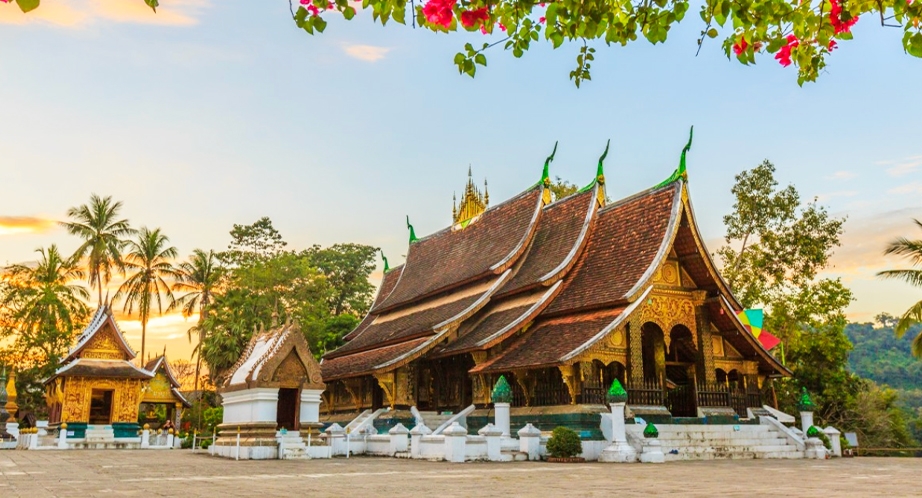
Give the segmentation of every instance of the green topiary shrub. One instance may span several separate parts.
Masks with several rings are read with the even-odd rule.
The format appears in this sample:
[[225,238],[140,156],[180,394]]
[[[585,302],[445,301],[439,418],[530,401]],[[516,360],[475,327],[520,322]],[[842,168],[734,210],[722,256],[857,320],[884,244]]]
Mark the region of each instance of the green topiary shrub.
[[582,445],[579,435],[574,431],[565,427],[558,427],[553,430],[551,438],[548,440],[546,448],[549,455],[556,458],[568,458],[577,456],[582,453]]

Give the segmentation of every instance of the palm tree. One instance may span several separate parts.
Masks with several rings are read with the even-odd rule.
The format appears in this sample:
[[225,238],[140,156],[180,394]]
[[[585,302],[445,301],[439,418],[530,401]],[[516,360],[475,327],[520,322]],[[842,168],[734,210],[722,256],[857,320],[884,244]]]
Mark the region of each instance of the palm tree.
[[[888,245],[884,255],[896,255],[905,256],[914,268],[890,270],[880,272],[876,275],[885,278],[891,278],[903,280],[917,287],[922,287],[922,240],[910,240],[904,237],[899,237]],[[910,307],[901,317],[894,330],[897,337],[901,338],[913,324],[922,323],[922,300]],[[912,352],[914,356],[922,358],[922,331],[920,331],[913,340],[912,347]],[[922,222],[914,219],[915,224],[922,229]]]
[[206,252],[200,249],[195,249],[189,260],[180,264],[177,269],[176,280],[172,287],[173,292],[187,292],[170,303],[168,311],[178,308],[182,309],[183,316],[187,318],[198,312],[199,316],[197,324],[188,330],[188,337],[191,344],[193,332],[198,334],[198,342],[193,351],[192,356],[197,358],[195,370],[195,385],[194,390],[198,392],[198,386],[202,359],[201,352],[202,344],[204,340],[205,330],[203,323],[208,317],[213,299],[213,293],[219,284],[223,274],[223,270],[214,251],[210,250]]
[[56,245],[52,245],[47,249],[37,249],[40,259],[36,265],[17,264],[6,267],[3,272],[4,292],[0,299],[0,308],[4,314],[3,321],[18,332],[16,348],[23,356],[36,349],[44,355],[44,361],[54,369],[60,355],[72,341],[74,334],[88,316],[88,308],[84,301],[90,297],[88,290],[83,285],[72,283],[85,278],[85,274],[75,258],[63,258]]
[[179,274],[170,260],[178,256],[177,248],[168,245],[169,239],[158,229],[151,230],[143,226],[138,232],[136,240],[127,240],[123,263],[127,271],[133,272],[119,288],[114,297],[115,301],[124,298],[124,311],[130,315],[137,309],[142,326],[141,362],[145,362],[146,328],[152,307],[154,303],[159,314],[163,314],[162,296],[167,298],[171,303],[174,299],[172,293],[164,278],[175,279]]
[[88,256],[88,283],[97,288],[99,307],[103,302],[102,291],[103,285],[110,282],[113,268],[124,274],[121,252],[125,242],[125,238],[135,233],[126,219],[118,219],[122,203],[113,201],[111,196],[102,198],[95,194],[91,194],[90,203],[68,209],[67,215],[72,221],[60,223],[70,234],[80,236],[85,242],[74,252],[73,259],[77,260]]

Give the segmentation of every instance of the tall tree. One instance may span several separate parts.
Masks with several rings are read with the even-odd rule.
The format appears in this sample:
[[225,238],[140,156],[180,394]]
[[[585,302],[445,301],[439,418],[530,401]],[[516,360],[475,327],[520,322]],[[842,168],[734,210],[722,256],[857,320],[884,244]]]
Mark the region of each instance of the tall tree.
[[817,275],[826,267],[833,250],[838,246],[844,220],[832,217],[815,201],[802,205],[798,191],[791,185],[779,189],[774,166],[767,160],[757,167],[739,174],[732,190],[735,200],[732,212],[724,217],[727,244],[717,251],[723,262],[723,274],[743,306],[766,308],[765,327],[782,339],[788,365],[794,372],[793,382],[780,383],[779,401],[790,410],[801,385],[807,387],[817,398],[820,419],[827,422],[843,420],[846,412],[844,403],[853,398],[861,388],[858,377],[848,371],[847,360],[851,345],[843,331],[847,322],[844,311],[852,299],[852,293],[837,279],[822,278]]
[[201,347],[203,342],[205,330],[202,324],[208,318],[214,294],[222,279],[224,271],[214,251],[206,252],[200,249],[195,249],[189,260],[179,264],[177,268],[176,279],[172,287],[173,292],[186,292],[170,303],[168,310],[181,308],[183,316],[187,318],[198,312],[199,317],[197,324],[188,330],[189,341],[192,342],[193,333],[197,334],[198,340],[192,355],[196,358],[194,390],[198,391],[198,380],[200,376],[201,364]]
[[121,254],[126,238],[136,233],[130,226],[127,219],[119,219],[122,203],[113,201],[111,196],[101,197],[92,193],[89,203],[68,209],[67,216],[72,220],[60,223],[70,234],[78,236],[84,241],[74,253],[74,259],[88,257],[88,283],[98,289],[98,305],[102,306],[102,289],[111,279],[113,269],[123,273],[124,269]]
[[313,246],[305,252],[309,262],[324,274],[332,288],[332,294],[329,301],[330,314],[337,315],[347,313],[357,316],[363,316],[371,306],[374,288],[367,279],[376,266],[376,255],[379,248],[358,244],[347,243],[345,244],[336,244],[328,248],[322,248],[318,245]]
[[56,245],[52,245],[46,249],[38,249],[39,259],[36,265],[19,264],[6,267],[2,275],[3,291],[0,296],[0,337],[12,339],[11,353],[15,353],[21,361],[30,358],[36,363],[46,367],[49,372],[57,368],[59,359],[87,318],[88,310],[84,300],[89,298],[89,293],[85,287],[75,282],[85,278],[85,273],[75,259],[62,257]]
[[152,230],[142,226],[135,240],[129,240],[126,245],[127,251],[124,256],[124,266],[129,272],[133,272],[119,288],[114,298],[115,302],[124,298],[124,310],[130,315],[137,309],[142,326],[141,362],[145,361],[146,337],[146,328],[154,303],[159,314],[163,312],[163,297],[171,303],[174,299],[170,287],[164,279],[176,279],[179,274],[172,262],[178,255],[177,249],[169,244],[169,239],[161,233],[159,228]]
[[265,260],[283,251],[287,243],[283,240],[282,236],[273,226],[270,218],[264,217],[249,225],[242,225],[234,224],[230,233],[232,238],[227,251],[220,254],[221,259],[234,266],[240,266],[252,263],[258,260]]
[[[917,287],[922,287],[922,239],[911,240],[904,237],[900,237],[890,243],[885,251],[885,255],[897,255],[905,257],[913,268],[888,270],[879,272],[878,276],[885,278],[899,279]],[[915,324],[922,323],[922,301],[918,301],[905,311],[894,328],[895,333],[899,339]],[[912,343],[912,352],[915,357],[922,358],[922,331],[918,331]],[[917,227],[922,228],[922,223],[918,220],[913,220]]]

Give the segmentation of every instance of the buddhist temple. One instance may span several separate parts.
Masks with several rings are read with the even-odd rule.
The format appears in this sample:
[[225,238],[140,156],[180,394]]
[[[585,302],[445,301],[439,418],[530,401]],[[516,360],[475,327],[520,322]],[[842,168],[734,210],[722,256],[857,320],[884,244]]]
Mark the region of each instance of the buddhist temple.
[[87,326],[67,353],[54,375],[45,381],[45,396],[49,409],[49,421],[52,426],[67,422],[69,434],[78,439],[84,438],[88,427],[96,427],[111,433],[113,438],[132,438],[137,436],[142,404],[146,407],[165,403],[170,420],[177,421],[181,408],[190,405],[179,392],[179,385],[164,355],[148,363],[145,369],[135,365],[136,354],[127,342],[115,321],[111,307],[107,304],[98,308]]
[[609,203],[603,164],[608,148],[599,160],[591,183],[573,195],[553,200],[548,169],[554,155],[547,158],[540,181],[507,200],[491,206],[470,179],[459,207],[454,207],[451,226],[419,239],[412,228],[405,264],[387,269],[370,312],[346,338],[346,344],[324,356],[321,367],[328,388],[324,396],[324,420],[349,420],[349,414],[382,407],[455,412],[474,404],[485,421],[492,386],[502,374],[512,386],[512,417],[548,429],[562,422],[598,426],[598,414],[605,411],[605,391],[616,378],[627,387],[629,409],[650,418],[693,418],[715,413],[745,418],[749,407],[761,407],[773,379],[791,373],[744,328],[736,314],[743,309],[720,275],[699,232],[691,202],[685,158],[690,138],[676,170],[666,181],[649,189]]

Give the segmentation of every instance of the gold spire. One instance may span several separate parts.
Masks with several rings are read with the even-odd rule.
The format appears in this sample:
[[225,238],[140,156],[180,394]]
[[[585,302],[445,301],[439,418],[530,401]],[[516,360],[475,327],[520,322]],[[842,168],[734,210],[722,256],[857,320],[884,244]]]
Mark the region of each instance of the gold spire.
[[453,205],[453,221],[455,224],[466,222],[482,214],[487,208],[489,203],[488,185],[486,179],[484,183],[484,192],[482,193],[473,181],[471,169],[469,165],[468,177],[468,181],[461,198],[460,204],[456,206]]

